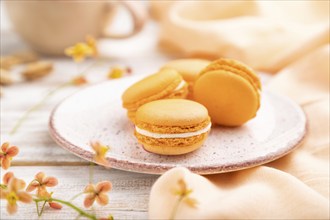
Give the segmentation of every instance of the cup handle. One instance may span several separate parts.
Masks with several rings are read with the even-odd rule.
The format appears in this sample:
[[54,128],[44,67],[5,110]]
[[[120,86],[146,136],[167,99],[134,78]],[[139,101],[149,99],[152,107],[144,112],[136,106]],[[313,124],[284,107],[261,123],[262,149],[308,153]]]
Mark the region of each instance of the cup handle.
[[103,31],[103,37],[115,39],[121,39],[130,37],[136,34],[141,31],[146,21],[147,17],[147,11],[142,8],[138,7],[135,3],[128,1],[120,0],[122,1],[118,1],[118,3],[125,7],[131,15],[133,23],[133,28],[131,32],[121,34],[109,33],[105,30],[107,26],[107,23]]

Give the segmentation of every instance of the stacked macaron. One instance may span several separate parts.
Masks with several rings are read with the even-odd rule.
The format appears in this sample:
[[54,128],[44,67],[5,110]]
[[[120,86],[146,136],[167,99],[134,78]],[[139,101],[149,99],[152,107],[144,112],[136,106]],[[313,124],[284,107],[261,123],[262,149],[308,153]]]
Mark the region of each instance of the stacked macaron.
[[136,115],[136,126],[135,135],[140,143],[143,145],[145,150],[155,153],[165,155],[175,155],[187,153],[195,150],[200,147],[205,140],[211,127],[210,119],[206,108],[197,102],[181,99],[165,99],[148,103],[139,108]]
[[[251,119],[255,117],[260,105],[260,93],[261,85],[258,76],[247,66],[235,60],[227,59],[220,59],[213,62],[197,59],[183,59],[172,61],[163,66],[159,72],[147,77],[128,88],[124,93],[122,97],[123,105],[127,110],[129,119],[135,124],[135,135],[146,151],[164,155],[175,155],[184,154],[195,150],[202,146],[211,128],[211,123],[226,126],[239,126]],[[193,100],[185,100],[186,97]]]
[[123,107],[127,109],[127,114],[130,120],[134,122],[137,109],[144,104],[153,101],[161,99],[180,98],[186,98],[188,93],[187,84],[182,77],[177,71],[169,69],[159,71],[158,73],[149,76],[134,84],[125,91],[122,96]]

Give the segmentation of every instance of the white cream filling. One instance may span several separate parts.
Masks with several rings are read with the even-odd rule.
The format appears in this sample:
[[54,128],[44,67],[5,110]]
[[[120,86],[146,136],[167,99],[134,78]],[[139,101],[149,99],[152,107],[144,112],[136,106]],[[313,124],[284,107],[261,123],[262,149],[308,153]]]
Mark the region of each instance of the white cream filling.
[[177,91],[183,88],[186,83],[183,79],[177,87],[176,87],[174,91]]
[[136,132],[142,135],[153,138],[186,138],[196,136],[205,133],[209,131],[211,127],[211,123],[209,123],[206,127],[197,131],[191,132],[182,133],[174,134],[167,134],[155,133],[139,128],[136,126],[135,125]]

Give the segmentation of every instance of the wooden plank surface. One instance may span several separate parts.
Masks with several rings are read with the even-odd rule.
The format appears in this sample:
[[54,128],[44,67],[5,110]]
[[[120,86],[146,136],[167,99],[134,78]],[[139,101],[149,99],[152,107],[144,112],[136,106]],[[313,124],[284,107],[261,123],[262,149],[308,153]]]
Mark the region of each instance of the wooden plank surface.
[[[122,171],[112,169],[108,169],[98,166],[94,166],[94,183],[105,180],[111,181],[113,185],[113,189],[109,194],[110,201],[109,205],[102,207],[95,205],[95,209],[100,217],[106,216],[110,213],[114,215],[115,219],[147,219],[148,200],[150,189],[152,185],[158,176],[156,175],[141,174]],[[89,166],[84,166],[16,166],[11,168],[17,177],[24,179],[27,183],[32,180],[35,174],[40,171],[44,172],[49,176],[53,176],[58,178],[59,183],[55,188],[50,188],[54,193],[54,198],[68,200],[73,196],[81,192],[89,181]],[[37,219],[36,209],[34,203],[28,204],[19,204],[18,215],[9,216],[5,211],[6,202],[2,199],[0,204],[1,208],[0,219]],[[69,208],[65,207],[60,211],[47,208],[41,219],[73,219],[77,216],[76,212]],[[83,203],[84,195],[74,200],[74,204],[83,208]]]
[[[73,86],[62,89],[50,98],[39,108],[36,111],[32,112],[17,132],[13,135],[9,135],[10,130],[12,129],[19,118],[30,108],[39,102],[50,91],[71,79],[76,75],[76,64],[68,59],[51,59],[55,67],[53,72],[49,76],[34,82],[21,82],[8,86],[3,89],[3,97],[1,97],[1,141],[8,141],[20,147],[20,153],[13,162],[14,165],[48,165],[52,164],[67,165],[78,165],[87,164],[86,162],[59,147],[53,142],[48,133],[48,124],[49,116],[53,108],[66,97],[84,88],[86,86],[78,87]],[[121,65],[122,66],[130,66],[133,71],[133,75],[142,74],[150,74],[158,68],[164,63],[164,57],[158,59],[150,65],[145,65],[140,58],[132,57],[128,61],[118,59],[112,60],[108,59],[91,69],[88,73],[87,77],[91,84],[101,82],[107,80],[106,76],[111,66]],[[92,65],[96,61],[88,61],[80,66],[81,71]],[[13,72],[13,76],[19,81],[19,73],[22,69],[18,67]]]
[[[50,175],[58,177],[60,184],[55,188],[54,192],[61,198],[69,198],[80,192],[88,182],[89,162],[83,160],[58,146],[51,138],[48,132],[48,122],[49,116],[53,108],[62,100],[66,97],[83,88],[79,87],[69,87],[62,90],[45,102],[41,107],[31,114],[17,132],[13,135],[9,135],[9,132],[13,127],[16,122],[24,113],[28,109],[37,103],[51,90],[57,86],[69,80],[76,73],[69,70],[75,69],[75,64],[67,59],[52,59],[56,67],[53,73],[49,76],[35,82],[24,82],[9,86],[4,89],[4,95],[1,99],[1,142],[8,141],[20,147],[20,153],[13,161],[13,167],[9,170],[14,172],[16,176],[28,181],[39,171],[43,171]],[[147,206],[150,189],[157,176],[127,172],[118,170],[107,170],[99,166],[95,170],[95,182],[107,179],[113,182],[114,188],[111,194],[111,204],[105,208],[100,208],[96,209],[98,214],[105,215],[110,212],[118,219],[147,219]],[[1,219],[38,219],[36,214],[34,205],[21,206],[19,213],[13,216],[7,215],[5,209],[6,202],[1,199]],[[74,219],[76,216],[76,212],[68,208],[59,211],[47,210],[41,219]],[[103,80],[102,76],[106,74],[107,68],[115,63],[121,63],[118,61],[113,61],[106,64],[103,68],[98,67],[99,72],[94,75],[93,70],[88,76],[92,83],[96,83]],[[139,74],[144,73],[139,71],[139,60],[137,59],[133,64],[134,73]],[[82,198],[77,199],[77,204],[82,204]],[[12,74],[20,74],[16,71]],[[1,176],[5,173],[1,170]],[[65,74],[66,69],[69,73]]]
[[[0,99],[0,136],[1,142],[8,141],[20,147],[20,154],[14,158],[10,171],[14,172],[17,177],[30,181],[37,172],[42,171],[48,175],[58,177],[59,185],[54,188],[54,197],[68,199],[80,192],[89,181],[89,163],[63,149],[52,140],[48,132],[48,121],[50,113],[55,106],[66,97],[83,88],[81,87],[72,87],[64,88],[49,99],[38,109],[30,115],[15,135],[8,135],[18,119],[30,108],[37,103],[51,90],[70,79],[77,74],[77,65],[69,58],[59,58],[41,57],[54,63],[54,70],[51,75],[39,80],[31,82],[23,82],[19,74],[24,67],[20,66],[13,69],[12,75],[18,83],[3,88],[3,95]],[[106,75],[111,66],[128,66],[132,68],[133,75],[142,74],[152,74],[170,58],[161,54],[156,50],[157,38],[156,24],[148,23],[144,31],[137,36],[126,40],[114,41],[102,40],[98,43],[104,60],[88,72],[88,79],[93,83],[106,80]],[[109,180],[113,182],[113,189],[110,195],[110,205],[101,208],[96,206],[95,210],[99,216],[106,216],[111,213],[117,219],[146,219],[150,188],[158,176],[134,173],[111,169],[110,170],[97,166],[94,172],[94,181]],[[24,50],[28,48],[11,29],[1,30],[1,56]],[[38,219],[34,204],[26,205],[19,204],[19,211],[16,215],[10,216],[5,211],[6,201],[0,199],[0,219]],[[73,219],[77,216],[76,212],[65,207],[60,211],[47,209],[41,219]],[[91,65],[94,61],[89,60],[79,65],[80,71]],[[74,201],[76,205],[82,206],[83,196]],[[1,176],[5,173],[1,168]]]

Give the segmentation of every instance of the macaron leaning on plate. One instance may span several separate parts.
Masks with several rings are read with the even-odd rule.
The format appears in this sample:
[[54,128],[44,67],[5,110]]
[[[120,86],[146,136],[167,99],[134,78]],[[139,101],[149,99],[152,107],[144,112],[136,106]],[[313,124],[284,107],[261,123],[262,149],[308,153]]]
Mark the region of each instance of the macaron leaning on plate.
[[189,85],[188,89],[189,91],[187,98],[191,99],[193,96],[193,87],[194,83],[198,76],[201,70],[203,70],[206,66],[210,64],[210,60],[198,59],[177,59],[179,60],[174,60],[169,62],[164,65],[161,69],[173,69],[177,71]]
[[244,64],[232,59],[220,59],[213,62],[204,69],[200,74],[194,85],[194,100],[204,105],[208,110],[213,123],[226,126],[239,126],[245,123],[249,120],[255,117],[260,105],[260,96],[261,84],[259,78],[254,71]]
[[187,83],[183,80],[182,76],[176,71],[171,69],[165,69],[167,70],[162,70],[155,74],[149,76],[139,81],[131,86],[123,93],[122,97],[123,107],[127,109],[127,114],[130,120],[133,122],[135,121],[135,115],[138,108],[144,104],[153,101],[161,99],[180,98],[186,98],[188,91],[188,87]]
[[179,155],[191,152],[201,147],[206,138],[211,127],[211,124],[207,109],[202,105],[193,101],[181,99],[165,99],[147,103],[139,108],[136,114],[136,120],[135,135],[146,151],[163,155]]

